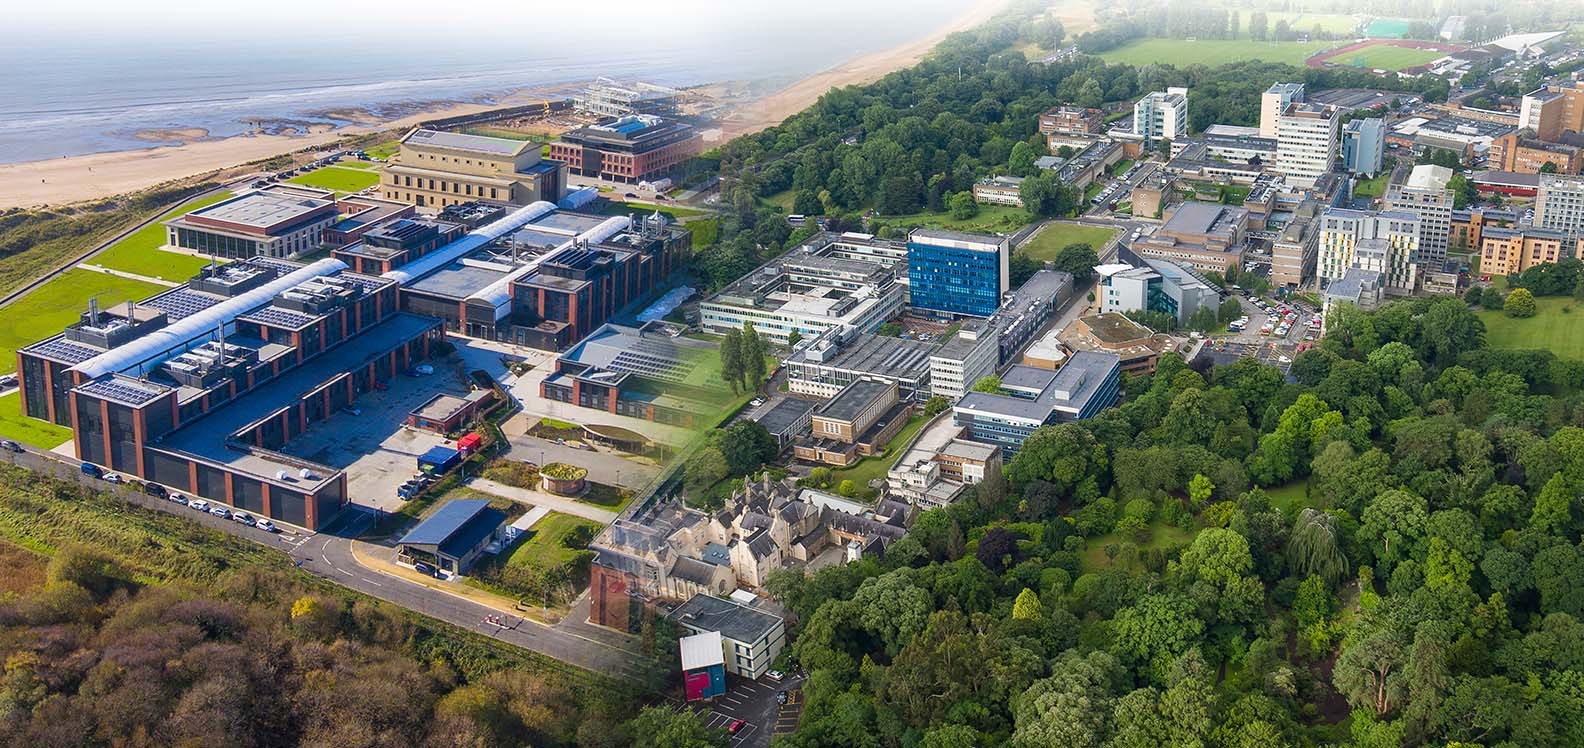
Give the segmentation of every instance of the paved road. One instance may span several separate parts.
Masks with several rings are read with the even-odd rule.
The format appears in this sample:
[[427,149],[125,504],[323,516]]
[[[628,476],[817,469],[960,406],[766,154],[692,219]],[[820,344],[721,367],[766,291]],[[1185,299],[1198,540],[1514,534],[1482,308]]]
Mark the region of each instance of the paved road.
[[580,517],[608,525],[616,519],[617,513],[572,499],[556,496],[543,491],[524,489],[479,477],[471,479],[468,483],[474,489],[506,498],[522,503],[548,508],[555,511]]
[[634,638],[592,626],[575,616],[588,614],[586,601],[574,608],[572,617],[554,627],[507,614],[505,628],[485,623],[485,616],[502,612],[468,599],[432,590],[422,585],[362,566],[352,556],[353,539],[374,520],[373,510],[351,504],[330,526],[317,533],[282,525],[284,532],[273,534],[124,488],[120,488],[81,474],[77,463],[67,463],[57,454],[30,449],[22,453],[0,452],[0,460],[111,493],[127,501],[184,518],[288,553],[303,569],[341,585],[400,606],[596,673],[652,684],[657,682],[647,660],[628,650]]

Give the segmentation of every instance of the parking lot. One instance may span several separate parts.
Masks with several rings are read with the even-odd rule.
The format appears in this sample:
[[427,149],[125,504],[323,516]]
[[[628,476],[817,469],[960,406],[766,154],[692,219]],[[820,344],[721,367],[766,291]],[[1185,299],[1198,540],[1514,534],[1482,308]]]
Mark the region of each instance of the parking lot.
[[[743,727],[731,737],[731,745],[735,748],[764,748],[769,746],[772,736],[795,731],[802,708],[801,677],[790,676],[779,682],[764,678],[758,681],[749,681],[729,674],[726,694],[712,701],[689,704],[710,726],[726,729],[737,720],[743,720]],[[784,705],[777,704],[777,695],[781,690],[788,692],[788,703]]]
[[1234,331],[1225,336],[1217,336],[1217,339],[1247,345],[1259,345],[1274,344],[1278,347],[1287,349],[1286,355],[1291,356],[1291,350],[1304,341],[1318,339],[1319,328],[1308,324],[1314,311],[1300,302],[1287,305],[1297,313],[1285,335],[1277,335],[1275,326],[1268,332],[1262,332],[1262,328],[1269,320],[1271,313],[1261,309],[1247,298],[1237,297],[1248,320],[1246,328],[1240,331]]
[[287,443],[283,452],[344,470],[348,480],[348,497],[352,502],[387,511],[398,510],[403,502],[396,494],[398,486],[417,472],[417,457],[436,445],[454,446],[454,442],[434,433],[407,428],[404,424],[408,413],[438,393],[465,394],[466,390],[456,372],[461,368],[460,361],[433,361],[434,375],[414,377],[404,375],[393,377],[387,384],[389,389],[368,391],[353,404],[358,414],[347,411],[338,412]]

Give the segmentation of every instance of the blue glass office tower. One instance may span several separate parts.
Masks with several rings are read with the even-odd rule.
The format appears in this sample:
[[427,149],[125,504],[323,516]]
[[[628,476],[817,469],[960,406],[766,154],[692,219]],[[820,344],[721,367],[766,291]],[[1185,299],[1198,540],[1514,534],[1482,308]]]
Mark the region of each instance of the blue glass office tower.
[[1004,237],[919,228],[910,235],[908,243],[908,262],[910,306],[916,309],[952,315],[987,317],[995,312],[1009,286],[1009,242]]

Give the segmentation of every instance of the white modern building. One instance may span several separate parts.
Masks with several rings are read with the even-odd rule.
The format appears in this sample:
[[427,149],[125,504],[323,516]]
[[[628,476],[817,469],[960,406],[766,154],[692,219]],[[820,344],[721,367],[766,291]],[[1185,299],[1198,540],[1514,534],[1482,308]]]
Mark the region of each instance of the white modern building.
[[907,299],[906,246],[875,240],[867,235],[823,234],[771,261],[727,286],[700,306],[701,325],[707,333],[724,334],[751,321],[759,333],[784,346],[794,331],[804,340],[813,339],[834,328],[868,333],[899,314]]
[[931,354],[929,363],[931,393],[954,402],[959,399],[982,377],[994,374],[999,360],[999,334],[995,327],[978,320],[966,321],[954,336]]
[[1542,174],[1539,178],[1535,210],[1534,224],[1541,228],[1567,232],[1575,235],[1584,234],[1584,178]]
[[1171,87],[1163,92],[1152,92],[1136,102],[1134,107],[1133,134],[1149,142],[1165,139],[1174,140],[1186,136],[1188,132],[1188,89],[1183,87]]
[[1220,290],[1183,265],[1165,260],[1145,259],[1144,264],[1137,266],[1121,263],[1099,266],[1094,269],[1100,278],[1099,290],[1103,313],[1116,312],[1156,311],[1170,313],[1179,324],[1185,323],[1201,308],[1216,308],[1220,301]]
[[1289,183],[1301,187],[1312,186],[1321,175],[1330,172],[1338,150],[1340,127],[1336,108],[1297,102],[1289,104],[1277,118],[1277,151],[1274,170],[1287,177]]
[[[1420,267],[1439,269],[1444,265],[1449,247],[1454,196],[1448,185],[1453,173],[1449,167],[1430,165],[1417,165],[1405,183],[1389,186],[1384,197],[1384,210],[1405,211],[1415,215],[1420,219],[1419,262]],[[1389,277],[1387,283],[1388,289],[1394,285]]]
[[1355,119],[1344,125],[1341,137],[1341,151],[1344,170],[1352,174],[1372,177],[1381,171],[1384,157],[1386,128],[1383,119],[1378,118]]
[[1278,119],[1291,103],[1305,101],[1305,88],[1303,83],[1279,83],[1274,83],[1262,94],[1261,103],[1260,121],[1257,136],[1265,138],[1276,138],[1278,131]]
[[1400,211],[1375,212],[1330,208],[1321,215],[1317,267],[1320,278],[1329,284],[1341,280],[1351,268],[1360,267],[1381,272],[1386,289],[1399,294],[1412,293],[1417,281],[1417,256],[1421,232],[1419,218],[1411,213]]

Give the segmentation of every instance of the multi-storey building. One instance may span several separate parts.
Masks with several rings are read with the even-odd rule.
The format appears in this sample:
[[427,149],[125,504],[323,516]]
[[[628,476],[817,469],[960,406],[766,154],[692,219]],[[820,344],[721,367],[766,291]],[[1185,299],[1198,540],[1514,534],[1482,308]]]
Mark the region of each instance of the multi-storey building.
[[1220,290],[1184,266],[1169,261],[1144,259],[1136,266],[1122,263],[1100,266],[1097,270],[1101,276],[1098,289],[1103,312],[1119,312],[1153,311],[1170,314],[1180,324],[1186,324],[1201,308],[1215,309],[1220,301]]
[[1535,208],[1534,223],[1538,227],[1572,233],[1576,235],[1584,235],[1584,178],[1572,178],[1542,173],[1539,178]]
[[1300,103],[1305,101],[1305,86],[1300,83],[1284,83],[1278,82],[1272,84],[1262,95],[1258,133],[1260,137],[1274,139],[1278,137],[1278,119],[1291,103]]
[[1168,210],[1165,222],[1153,235],[1134,243],[1132,250],[1141,257],[1176,261],[1203,272],[1224,272],[1226,268],[1240,266],[1250,213],[1246,208],[1191,201],[1186,201]]
[[1286,176],[1289,182],[1298,186],[1312,186],[1317,178],[1330,171],[1338,150],[1339,120],[1336,108],[1296,102],[1288,104],[1277,118],[1277,149],[1274,170]]
[[355,272],[381,274],[418,259],[428,253],[454,241],[465,233],[465,227],[460,224],[413,218],[401,218],[374,226],[363,232],[358,241],[333,251],[331,256],[347,263]]
[[691,635],[718,634],[722,649],[721,653],[725,671],[752,681],[761,677],[769,670],[786,643],[785,624],[779,616],[724,598],[700,592],[669,614],[680,628]]
[[906,284],[898,282],[897,273],[902,263],[854,259],[837,254],[826,254],[813,246],[805,245],[767,263],[729,285],[700,305],[701,323],[705,331],[718,335],[752,322],[759,334],[785,346],[794,331],[804,340],[813,339],[836,327],[868,333],[901,313]]
[[1565,258],[1578,257],[1581,241],[1579,236],[1552,229],[1526,226],[1508,228],[1491,226],[1483,231],[1480,247],[1480,273],[1509,275],[1521,272],[1537,265],[1553,263]]
[[1520,111],[1520,127],[1533,132],[1539,140],[1551,142],[1558,141],[1568,132],[1584,132],[1584,81],[1576,73],[1572,79],[1552,84],[1525,95],[1522,100]]
[[537,201],[557,202],[565,196],[567,188],[567,165],[563,162],[541,158],[541,148],[533,142],[416,128],[402,138],[400,149],[386,164],[381,177],[380,190],[385,199],[405,201],[423,207],[440,207],[484,200],[524,206]]
[[1042,134],[1083,135],[1100,134],[1104,129],[1104,112],[1099,109],[1064,105],[1054,107],[1041,114],[1038,123],[1039,130]]
[[1188,88],[1172,87],[1163,92],[1151,92],[1134,104],[1133,134],[1148,143],[1160,140],[1176,140],[1188,134]]
[[1001,450],[995,446],[956,438],[937,448],[914,448],[900,458],[887,475],[887,492],[890,496],[924,508],[943,507],[955,502],[968,486],[982,482],[986,477],[1000,474],[1002,467]]
[[1385,143],[1385,127],[1384,120],[1377,118],[1354,119],[1343,126],[1341,137],[1341,148],[1343,169],[1351,174],[1372,177],[1381,171],[1383,163]]
[[931,394],[955,401],[964,395],[979,378],[993,374],[999,362],[999,335],[997,329],[986,321],[970,320],[963,324],[955,334],[930,354],[929,366],[930,370]]
[[541,381],[539,395],[545,399],[630,417],[687,428],[696,426],[704,415],[714,412],[718,404],[707,401],[716,393],[675,386],[690,377],[703,358],[716,353],[708,348],[697,349],[652,330],[607,324],[555,359],[553,372]]
[[973,185],[971,193],[975,201],[980,204],[997,205],[1012,207],[1023,207],[1021,192],[1023,177],[994,176],[980,180]]
[[849,329],[833,328],[813,340],[799,346],[785,362],[788,389],[791,393],[829,399],[853,382],[864,379],[896,383],[902,400],[927,399],[932,393],[932,375],[930,357],[934,345],[926,342],[857,332]]
[[[1384,197],[1384,210],[1411,212],[1420,219],[1420,237],[1417,263],[1424,268],[1440,268],[1445,261],[1450,244],[1451,218],[1454,201],[1453,193],[1447,186],[1453,174],[1450,168],[1431,165],[1418,165],[1413,169],[1406,183],[1390,185]],[[1388,287],[1393,281],[1388,277]]]
[[1305,200],[1295,209],[1293,217],[1281,230],[1272,243],[1272,259],[1270,279],[1272,285],[1279,288],[1295,289],[1304,285],[1314,275],[1319,234],[1319,217],[1321,206],[1316,200]]
[[1121,360],[1116,354],[1081,351],[1074,354],[1061,369],[1055,371],[1023,365],[1013,365],[1002,374],[1002,390],[997,393],[969,392],[953,407],[954,418],[972,440],[998,446],[1009,456],[1014,455],[1028,437],[1041,427],[1055,423],[1089,418],[1115,403],[1119,396]]
[[1493,169],[1504,171],[1533,174],[1549,171],[1566,175],[1578,174],[1584,171],[1584,149],[1572,143],[1551,142],[1538,139],[1528,130],[1510,132],[1494,140],[1491,145],[1488,165]]
[[550,145],[550,157],[566,161],[573,174],[626,183],[635,183],[662,177],[702,151],[702,136],[689,125],[650,115],[629,115],[565,132],[558,141]]
[[908,269],[910,304],[913,309],[948,315],[987,317],[995,313],[1009,285],[1010,241],[1004,237],[931,229],[914,229],[908,240]]
[[[1321,215],[1318,242],[1318,274],[1323,281],[1329,283],[1342,279],[1349,269],[1360,265],[1359,244],[1365,240],[1383,240],[1386,253],[1384,257],[1371,257],[1370,261],[1380,265],[1386,287],[1400,294],[1410,293],[1415,289],[1417,270],[1416,258],[1421,234],[1420,219],[1412,213],[1397,211],[1370,212],[1328,207]],[[1372,250],[1379,250],[1382,246],[1371,244]]]
[[240,259],[257,256],[283,258],[319,249],[326,230],[338,221],[339,213],[334,192],[293,185],[273,185],[264,189],[245,193],[193,211],[165,222],[168,245],[219,258]]
[[794,443],[794,455],[799,459],[842,467],[852,464],[862,457],[880,453],[893,436],[905,425],[912,410],[911,403],[899,400],[897,383],[874,380],[858,380],[846,386],[833,398],[813,411],[809,437]]
[[1481,244],[1483,229],[1493,226],[1509,226],[1518,221],[1518,215],[1512,210],[1503,208],[1470,208],[1453,212],[1449,246],[1462,252],[1471,251],[1478,252]]

